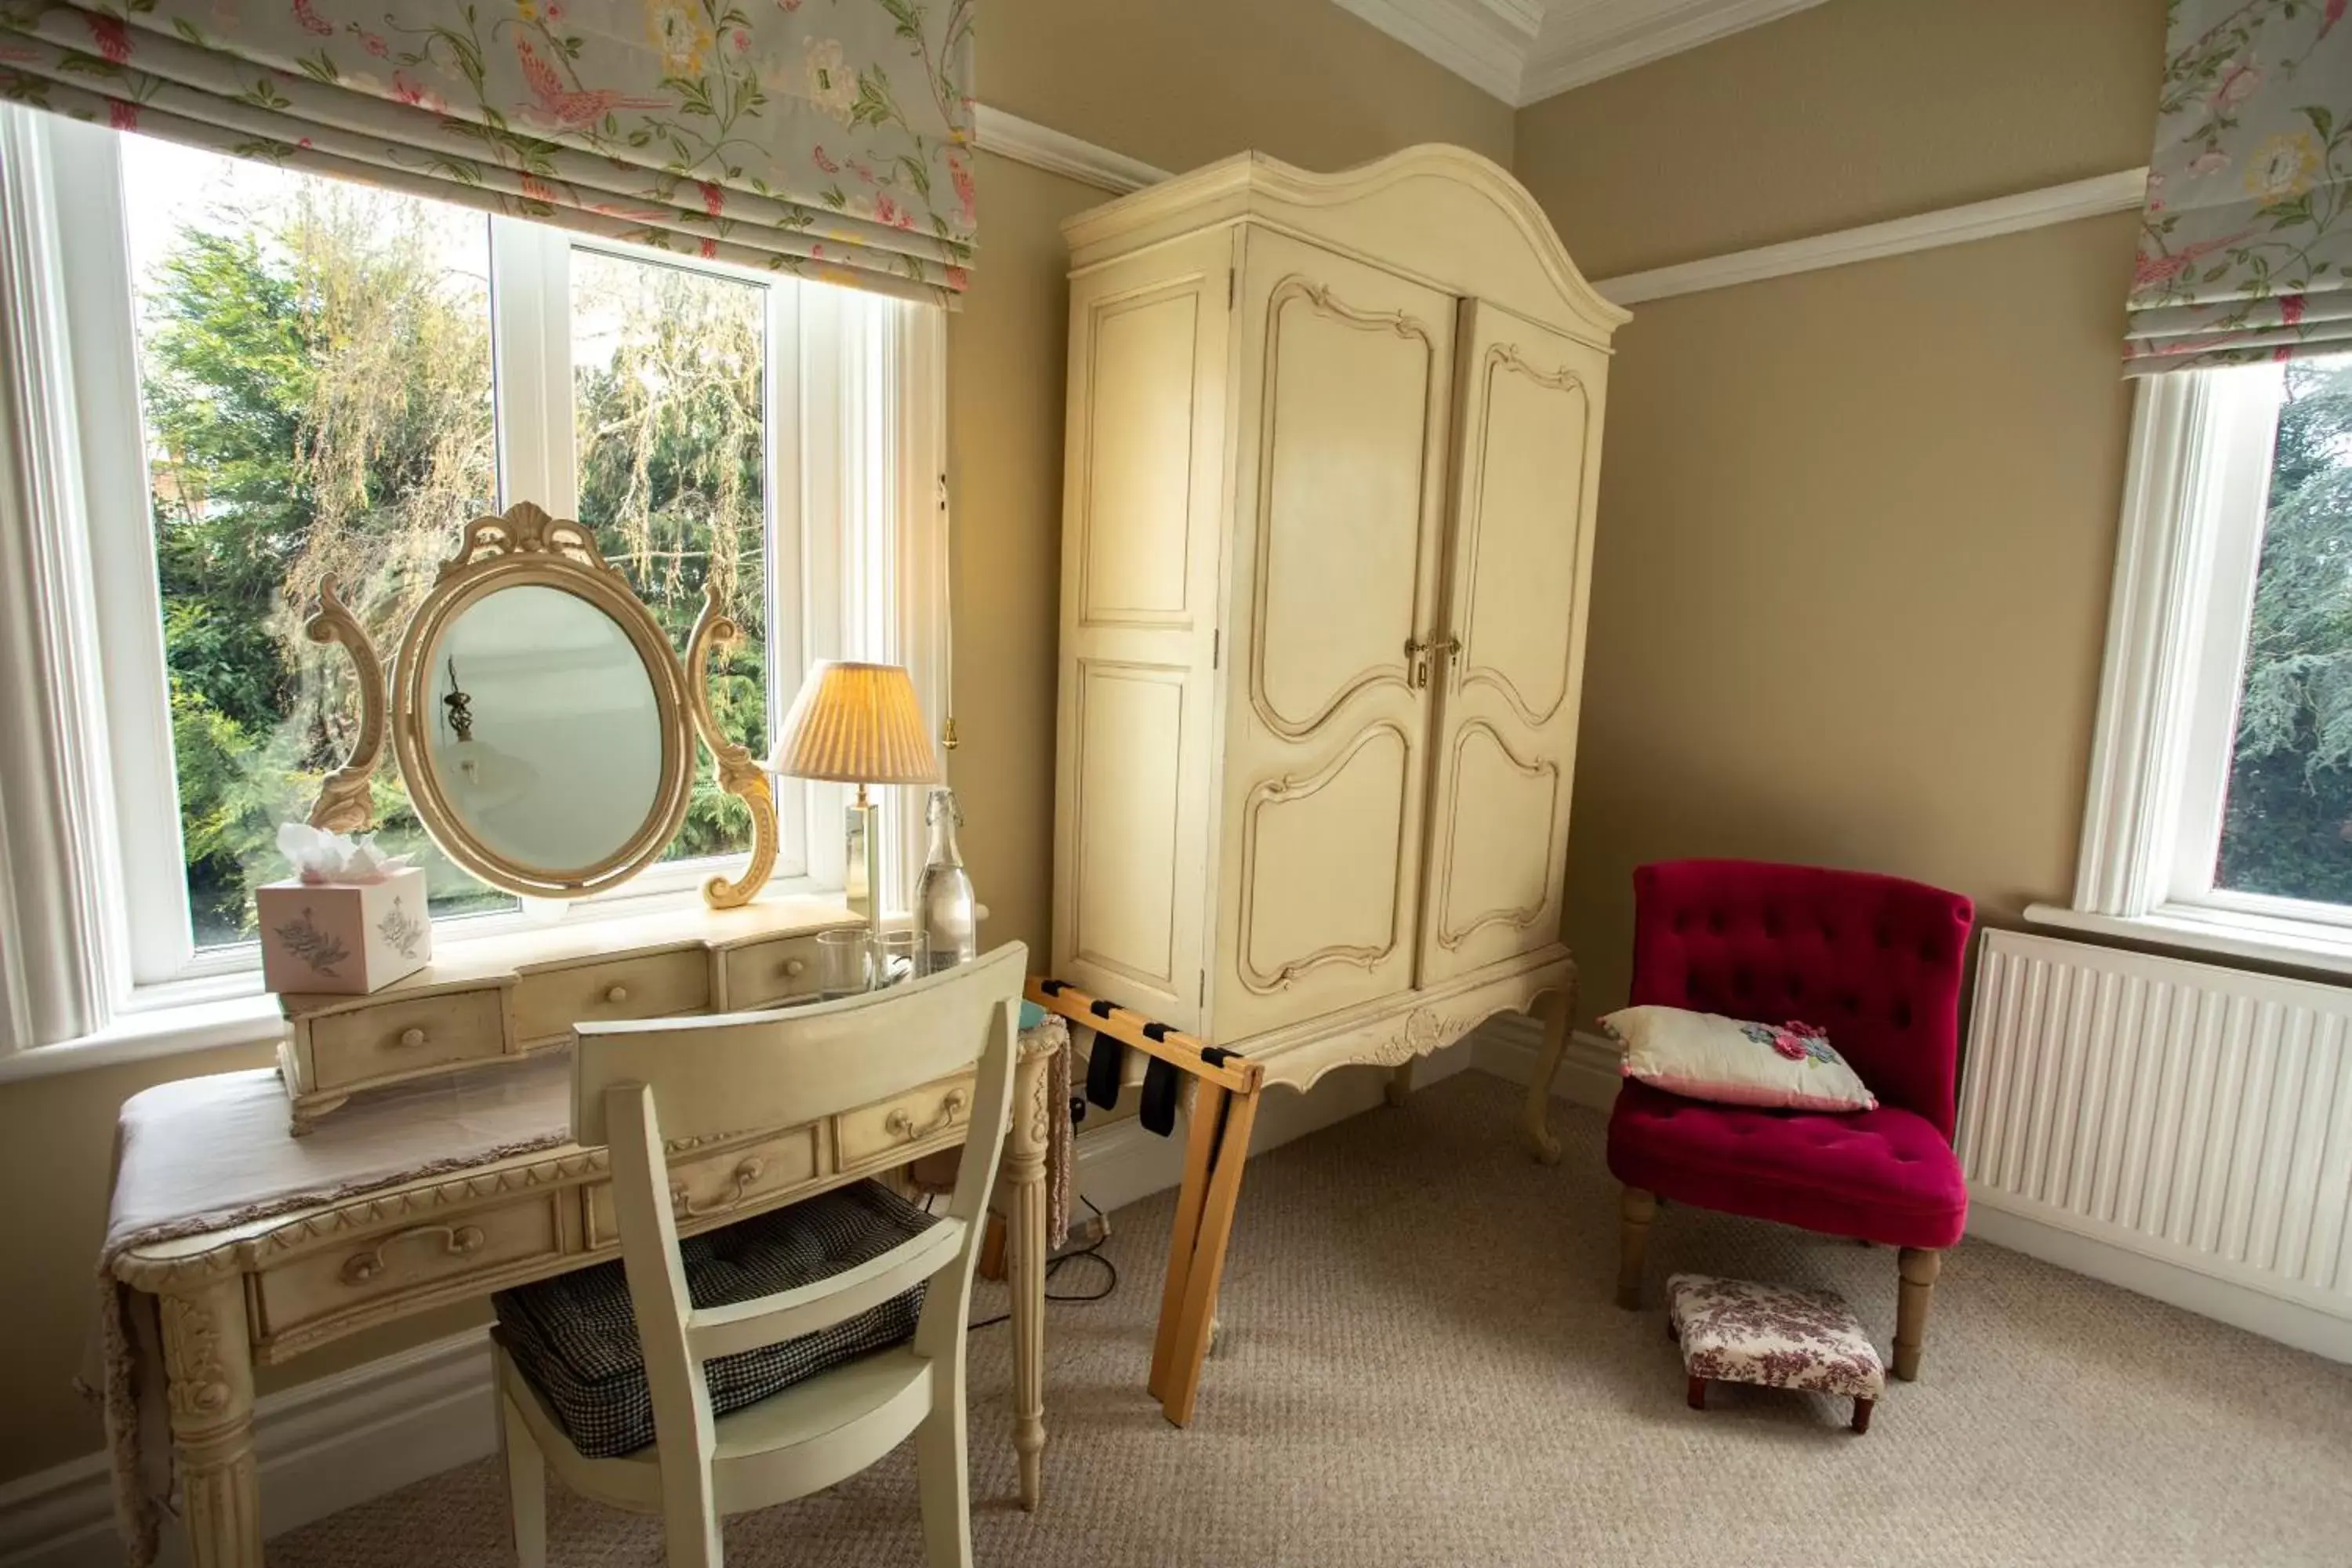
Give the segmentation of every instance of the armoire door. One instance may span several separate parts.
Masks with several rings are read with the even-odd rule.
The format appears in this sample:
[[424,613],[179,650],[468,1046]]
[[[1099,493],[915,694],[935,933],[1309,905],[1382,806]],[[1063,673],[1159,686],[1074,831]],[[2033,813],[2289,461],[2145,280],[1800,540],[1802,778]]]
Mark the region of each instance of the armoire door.
[[1426,913],[1422,934],[1421,983],[1428,985],[1558,942],[1574,762],[1606,363],[1604,353],[1475,300],[1463,305],[1445,628],[1441,637]]
[[1072,281],[1060,637],[1052,973],[1181,1027],[1199,1028],[1209,904],[1209,813],[1214,779],[1215,679],[1234,237],[1218,229],[1084,273]]
[[1227,624],[1232,637],[1220,808],[1220,933],[1211,1011],[1217,1037],[1232,1040],[1411,989],[1417,931],[1427,773],[1426,657],[1408,646],[1423,638],[1437,612],[1455,299],[1282,235],[1247,230],[1235,321],[1244,349],[1237,395],[1236,529]]

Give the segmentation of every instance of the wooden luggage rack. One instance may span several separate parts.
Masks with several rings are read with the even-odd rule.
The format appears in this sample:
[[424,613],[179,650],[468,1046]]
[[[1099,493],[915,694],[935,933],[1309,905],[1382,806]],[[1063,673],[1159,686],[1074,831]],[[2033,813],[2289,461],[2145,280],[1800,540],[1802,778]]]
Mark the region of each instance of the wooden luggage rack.
[[1194,1086],[1184,1168],[1171,1233],[1170,1258],[1147,1386],[1169,1421],[1181,1427],[1190,1424],[1213,1331],[1217,1297],[1264,1075],[1262,1066],[1104,999],[1092,997],[1064,982],[1031,976],[1025,992],[1030,1000],[1074,1023],[1170,1066],[1192,1079]]

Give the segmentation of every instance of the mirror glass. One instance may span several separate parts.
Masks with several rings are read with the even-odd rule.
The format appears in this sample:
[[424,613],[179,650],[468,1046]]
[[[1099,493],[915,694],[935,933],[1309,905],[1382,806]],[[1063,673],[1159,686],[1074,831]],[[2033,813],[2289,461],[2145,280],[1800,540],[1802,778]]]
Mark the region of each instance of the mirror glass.
[[431,654],[428,754],[446,805],[464,829],[492,855],[538,871],[555,875],[591,872],[621,853],[654,812],[662,780],[664,728],[652,678],[624,627],[591,602],[557,588],[520,584],[492,592],[459,612],[438,638]]

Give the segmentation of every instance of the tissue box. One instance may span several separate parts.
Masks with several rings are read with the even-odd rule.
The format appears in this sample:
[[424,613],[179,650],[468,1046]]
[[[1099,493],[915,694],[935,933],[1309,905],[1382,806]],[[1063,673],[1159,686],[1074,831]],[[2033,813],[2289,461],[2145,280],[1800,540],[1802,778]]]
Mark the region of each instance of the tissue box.
[[278,993],[361,994],[375,991],[427,965],[431,955],[431,928],[424,871],[411,866],[373,883],[308,884],[292,880],[266,884],[256,889],[265,984]]

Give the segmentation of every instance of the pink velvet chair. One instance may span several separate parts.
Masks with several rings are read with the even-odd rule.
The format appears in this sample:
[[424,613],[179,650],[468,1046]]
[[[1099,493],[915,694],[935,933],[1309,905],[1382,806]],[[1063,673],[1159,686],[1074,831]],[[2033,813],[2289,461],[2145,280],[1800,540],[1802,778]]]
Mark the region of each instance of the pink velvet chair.
[[1631,1005],[1664,1005],[1775,1023],[1795,1018],[1819,1025],[1882,1103],[1873,1111],[1830,1115],[1698,1102],[1626,1079],[1611,1115],[1606,1152],[1611,1172],[1623,1184],[1619,1304],[1639,1307],[1650,1228],[1660,1197],[1897,1247],[1900,1281],[1893,1369],[1898,1378],[1915,1378],[1941,1252],[1961,1237],[1968,1206],[1965,1184],[1952,1144],[1962,960],[1973,914],[1969,900],[1921,884],[1878,875],[1734,860],[1677,860],[1637,868]]

